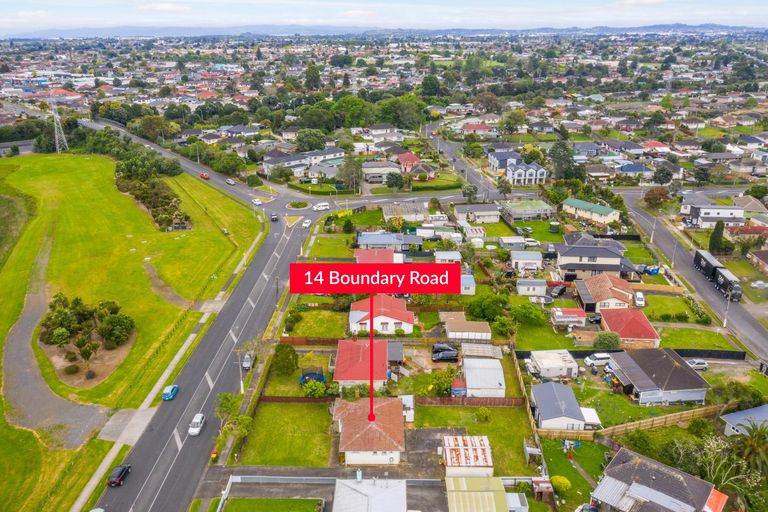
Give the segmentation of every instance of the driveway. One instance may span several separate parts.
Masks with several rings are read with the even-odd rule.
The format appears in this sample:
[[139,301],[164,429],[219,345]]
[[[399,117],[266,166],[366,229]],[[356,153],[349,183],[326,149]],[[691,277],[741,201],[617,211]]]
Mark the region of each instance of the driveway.
[[19,426],[46,433],[49,444],[75,450],[93,433],[106,423],[107,409],[93,405],[81,405],[62,398],[51,391],[41,374],[31,345],[38,342],[33,338],[36,327],[46,312],[48,300],[45,289],[45,275],[52,241],[45,241],[41,247],[29,286],[21,316],[9,333],[3,354],[4,382],[4,394],[11,406],[8,415],[10,421]]

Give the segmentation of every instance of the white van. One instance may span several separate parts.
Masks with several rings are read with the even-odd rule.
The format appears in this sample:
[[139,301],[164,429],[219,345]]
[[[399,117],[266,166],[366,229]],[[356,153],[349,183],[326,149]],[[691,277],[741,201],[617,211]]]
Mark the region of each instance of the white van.
[[643,292],[639,291],[636,291],[634,295],[634,302],[636,307],[645,307],[646,303],[645,298]]
[[585,365],[589,367],[596,366],[604,366],[609,363],[610,359],[610,355],[607,353],[595,353],[586,357],[584,360]]
[[322,202],[314,205],[312,208],[314,211],[318,211],[329,210],[330,208],[330,204],[326,202]]

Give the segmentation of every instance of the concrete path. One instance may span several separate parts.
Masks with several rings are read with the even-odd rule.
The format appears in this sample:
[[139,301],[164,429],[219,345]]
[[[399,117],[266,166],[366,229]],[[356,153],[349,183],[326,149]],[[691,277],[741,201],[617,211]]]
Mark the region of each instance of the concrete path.
[[590,485],[593,489],[596,487],[596,483],[590,475],[574,460],[573,459],[572,464],[573,466]]
[[33,338],[37,326],[47,310],[48,299],[45,288],[45,277],[51,245],[47,240],[41,247],[29,285],[22,314],[9,333],[3,354],[4,380],[4,394],[10,405],[9,420],[14,424],[47,434],[46,442],[69,449],[76,449],[95,431],[103,426],[107,417],[107,410],[100,406],[78,404],[60,397],[51,390],[42,376],[31,345],[39,341]]

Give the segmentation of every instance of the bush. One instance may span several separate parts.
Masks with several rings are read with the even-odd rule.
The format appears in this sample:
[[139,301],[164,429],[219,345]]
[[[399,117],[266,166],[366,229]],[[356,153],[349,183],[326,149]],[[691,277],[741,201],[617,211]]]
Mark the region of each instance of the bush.
[[78,365],[76,364],[72,364],[67,366],[64,368],[64,373],[68,375],[73,375],[78,373],[80,369]]
[[526,494],[530,494],[532,490],[531,484],[527,482],[518,482],[515,487],[516,492]]
[[276,348],[272,363],[272,369],[279,375],[291,375],[298,367],[298,356],[293,346],[282,344],[278,344]]
[[351,234],[354,230],[354,226],[352,222],[348,217],[344,222],[342,228],[343,233],[347,234]]
[[361,330],[357,331],[357,336],[361,338],[367,337],[369,336],[369,332],[366,330]]
[[684,323],[689,321],[689,316],[687,313],[683,312],[677,312],[674,317],[677,322],[681,322]]
[[669,322],[671,321],[673,317],[671,313],[662,313],[660,316],[661,321],[665,322]]
[[689,433],[699,438],[703,438],[711,433],[713,433],[714,429],[711,422],[706,419],[702,418],[697,418],[690,420],[687,430]]
[[96,377],[96,372],[92,370],[89,369],[85,374],[85,378],[88,380],[91,380]]
[[71,351],[67,351],[64,356],[67,361],[70,362],[75,362],[77,359],[77,355],[76,353]]
[[572,488],[572,484],[565,476],[556,475],[551,477],[551,483],[556,493],[559,495],[566,493]]
[[595,348],[604,350],[615,349],[619,348],[620,344],[620,339],[617,333],[611,332],[604,332],[599,332],[595,339],[594,346]]
[[493,260],[489,257],[487,257],[483,259],[481,263],[483,267],[488,268],[494,267],[493,266]]
[[651,444],[650,439],[646,431],[640,430],[633,430],[627,434],[627,438],[634,449],[639,452],[643,454],[648,454],[651,449]]
[[486,423],[490,421],[491,416],[491,412],[489,408],[485,407],[480,407],[477,411],[475,415],[477,422],[482,423]]
[[395,331],[395,335],[398,336],[403,336],[405,335],[405,331],[402,329],[396,329]]
[[316,398],[320,398],[326,395],[326,387],[324,383],[313,380],[309,380],[302,386],[305,397]]
[[307,202],[303,201],[291,201],[288,206],[291,208],[305,208],[309,205]]
[[253,174],[246,176],[246,182],[247,186],[252,187],[257,187],[263,185],[263,180],[257,175]]

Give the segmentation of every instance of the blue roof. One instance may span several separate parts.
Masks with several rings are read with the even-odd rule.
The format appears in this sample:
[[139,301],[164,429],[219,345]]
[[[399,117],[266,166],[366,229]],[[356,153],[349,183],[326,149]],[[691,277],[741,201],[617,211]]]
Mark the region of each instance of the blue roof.
[[461,282],[462,286],[474,285],[475,284],[475,280],[474,275],[470,274],[462,274],[461,277]]
[[732,426],[743,425],[745,426],[752,422],[759,424],[768,422],[768,405],[763,405],[761,406],[736,412],[720,416],[721,419]]
[[642,164],[626,164],[620,167],[620,171],[626,173],[643,173],[650,172],[649,168]]

